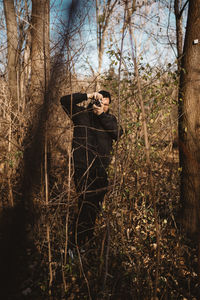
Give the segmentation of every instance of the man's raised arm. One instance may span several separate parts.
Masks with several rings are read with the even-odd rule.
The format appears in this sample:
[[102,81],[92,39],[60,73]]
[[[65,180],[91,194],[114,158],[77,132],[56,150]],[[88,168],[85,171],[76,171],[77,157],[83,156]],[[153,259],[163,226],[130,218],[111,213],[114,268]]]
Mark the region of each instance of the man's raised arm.
[[81,110],[82,109],[78,106],[76,105],[88,99],[88,97],[86,93],[73,93],[75,94],[66,95],[62,97],[61,96],[60,102],[62,106],[65,111],[69,116],[70,118],[75,114],[80,112]]

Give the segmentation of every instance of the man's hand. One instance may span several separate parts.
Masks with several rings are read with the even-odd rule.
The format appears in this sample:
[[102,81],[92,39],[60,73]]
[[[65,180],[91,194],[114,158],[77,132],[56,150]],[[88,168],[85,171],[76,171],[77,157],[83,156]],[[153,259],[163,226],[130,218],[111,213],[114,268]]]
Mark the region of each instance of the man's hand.
[[93,92],[95,93],[87,94],[87,98],[90,99],[95,99],[98,100],[96,99],[101,100],[103,99],[103,95],[97,92]]
[[99,115],[103,113],[104,111],[104,104],[102,103],[103,95],[97,92],[93,92],[95,93],[87,94],[87,98],[89,99],[93,99],[100,100],[101,102],[101,106],[96,106],[98,105],[93,104],[93,112],[97,115]]
[[94,114],[98,115],[98,116],[102,114],[104,111],[104,107],[103,109],[104,105],[105,104],[101,103],[101,106],[95,106],[97,105],[93,104],[93,110]]

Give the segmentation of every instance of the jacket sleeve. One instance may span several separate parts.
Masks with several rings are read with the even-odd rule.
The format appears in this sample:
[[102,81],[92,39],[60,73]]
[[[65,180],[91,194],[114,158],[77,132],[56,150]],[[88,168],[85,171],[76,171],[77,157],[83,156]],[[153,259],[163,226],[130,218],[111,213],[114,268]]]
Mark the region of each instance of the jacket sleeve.
[[87,100],[87,94],[85,93],[73,93],[75,94],[66,95],[62,97],[61,96],[60,102],[63,108],[68,115],[71,119],[77,114],[83,110],[83,108],[79,107],[77,104],[81,103],[82,101]]
[[98,116],[100,120],[103,127],[107,133],[111,135],[112,139],[117,140],[123,134],[123,130],[121,126],[119,125],[115,116],[110,114],[102,113],[102,114]]

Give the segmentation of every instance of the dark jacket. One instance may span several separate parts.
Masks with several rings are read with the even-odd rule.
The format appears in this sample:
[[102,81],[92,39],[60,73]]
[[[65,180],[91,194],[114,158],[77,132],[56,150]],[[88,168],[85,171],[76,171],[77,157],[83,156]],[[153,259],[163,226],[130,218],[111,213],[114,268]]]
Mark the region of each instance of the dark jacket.
[[60,101],[65,111],[72,120],[74,125],[74,130],[72,146],[73,148],[73,155],[75,167],[85,168],[102,167],[105,169],[107,168],[110,162],[111,158],[112,144],[113,140],[117,140],[122,134],[122,129],[118,126],[117,121],[115,117],[109,113],[103,113],[99,116],[93,113],[93,109],[90,103],[87,108],[76,105],[87,99],[87,94],[75,93],[75,94],[63,96]]

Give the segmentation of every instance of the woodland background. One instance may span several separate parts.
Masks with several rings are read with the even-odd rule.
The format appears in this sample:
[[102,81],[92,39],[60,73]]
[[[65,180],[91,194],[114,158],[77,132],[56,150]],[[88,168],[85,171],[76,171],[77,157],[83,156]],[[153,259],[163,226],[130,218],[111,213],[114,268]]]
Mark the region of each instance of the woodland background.
[[[139,299],[199,299],[200,268],[199,239],[199,203],[200,199],[199,142],[200,115],[199,110],[200,92],[199,83],[200,69],[199,65],[200,51],[200,0],[167,0],[121,1],[113,0],[79,1],[5,0],[0,2],[0,151],[0,189],[1,193],[0,210],[0,272],[1,276],[0,299]],[[114,145],[113,158],[109,171],[110,188],[105,198],[101,213],[96,224],[94,246],[82,253],[78,251],[73,261],[68,255],[68,239],[74,212],[76,211],[77,199],[72,180],[71,151],[72,125],[60,105],[60,96],[74,92],[92,92],[100,89],[107,89],[112,95],[111,110],[117,117],[124,130],[121,140]]]

